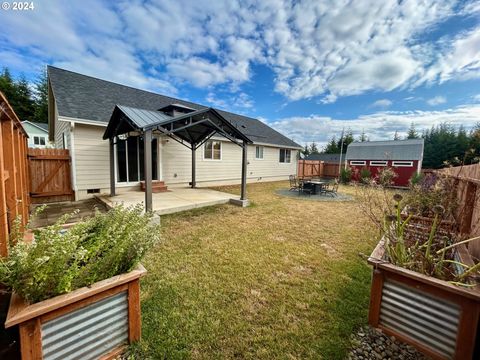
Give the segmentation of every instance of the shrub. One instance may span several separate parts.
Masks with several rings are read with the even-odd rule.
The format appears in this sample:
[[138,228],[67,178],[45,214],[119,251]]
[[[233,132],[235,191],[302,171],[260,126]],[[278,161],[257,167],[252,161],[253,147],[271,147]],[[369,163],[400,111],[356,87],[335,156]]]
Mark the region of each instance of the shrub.
[[342,168],[340,174],[340,179],[341,183],[346,184],[350,183],[352,178],[352,169],[348,167],[346,168]]
[[360,181],[365,184],[369,183],[371,178],[371,171],[367,168],[365,167],[361,169],[360,174]]
[[383,167],[378,173],[377,177],[379,185],[386,187],[393,185],[394,181],[394,179],[399,176],[395,173],[395,171],[390,167]]
[[5,259],[0,260],[0,282],[12,289],[26,300],[32,303],[50,298],[131,270],[136,266],[146,251],[156,244],[160,235],[160,226],[152,223],[152,213],[143,214],[142,205],[131,207],[116,207],[106,213],[97,212],[95,216],[75,225],[66,231],[61,227],[69,216],[64,216],[56,224],[35,231],[34,241],[30,243],[23,240],[22,232],[18,228],[14,235],[17,244],[10,246],[9,256]]
[[423,175],[420,173],[417,172],[413,174],[409,180],[409,182],[410,186],[414,186],[420,184],[423,178]]

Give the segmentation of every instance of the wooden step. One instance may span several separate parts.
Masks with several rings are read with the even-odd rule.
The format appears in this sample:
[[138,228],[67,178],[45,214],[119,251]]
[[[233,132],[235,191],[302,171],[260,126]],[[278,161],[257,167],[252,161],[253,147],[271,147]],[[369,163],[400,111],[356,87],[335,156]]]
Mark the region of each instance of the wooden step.
[[[168,191],[167,187],[163,181],[154,180],[153,182],[152,180],[152,192],[155,193],[165,192]],[[140,183],[141,187],[141,191],[145,191],[145,181],[141,181]]]

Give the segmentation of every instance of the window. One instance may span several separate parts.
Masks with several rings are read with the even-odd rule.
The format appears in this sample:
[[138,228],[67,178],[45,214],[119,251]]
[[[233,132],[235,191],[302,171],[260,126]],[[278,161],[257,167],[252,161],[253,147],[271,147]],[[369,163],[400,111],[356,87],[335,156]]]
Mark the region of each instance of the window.
[[63,149],[67,149],[67,143],[66,134],[64,131],[62,134],[62,147]]
[[366,161],[350,161],[350,165],[357,166],[362,166],[366,165]]
[[42,136],[34,136],[34,145],[43,145],[43,147],[46,143],[46,138]]
[[291,161],[291,150],[287,149],[280,149],[279,156],[279,162],[282,163],[290,163]]
[[205,143],[204,150],[204,159],[211,160],[221,160],[221,141],[216,141],[210,140]]
[[258,159],[263,159],[264,157],[263,155],[264,151],[264,147],[262,146],[256,146],[256,154],[255,158]]
[[413,161],[393,161],[392,165],[396,167],[412,167],[413,165]]
[[370,166],[387,166],[388,162],[389,161],[370,161]]
[[[116,146],[117,168],[117,182],[136,182],[144,180],[144,143],[142,137],[129,137],[125,140],[117,139]],[[158,169],[157,165],[158,161],[157,146],[157,138],[152,138],[152,180],[158,180]]]

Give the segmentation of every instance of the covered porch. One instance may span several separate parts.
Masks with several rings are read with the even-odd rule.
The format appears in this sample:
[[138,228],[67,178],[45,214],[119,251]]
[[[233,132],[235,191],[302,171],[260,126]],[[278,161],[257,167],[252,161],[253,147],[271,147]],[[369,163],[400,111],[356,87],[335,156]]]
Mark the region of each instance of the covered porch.
[[[163,215],[204,207],[234,202],[239,201],[240,196],[204,188],[170,188],[167,192],[155,193],[152,194],[152,211],[159,215]],[[144,193],[139,191],[120,191],[114,196],[99,196],[98,199],[104,203],[107,207],[112,207],[116,205],[122,205],[126,206],[135,205],[144,202]]]
[[[229,202],[242,206],[248,206],[248,201],[246,196],[247,160],[247,147],[252,141],[214,109],[206,108],[199,110],[190,109],[173,103],[168,109],[164,108],[154,111],[116,105],[103,137],[110,142],[110,196],[105,200],[109,206],[118,203],[129,205],[144,201],[146,211],[154,211],[160,214],[180,211],[197,207]],[[223,137],[242,149],[241,172],[241,193],[240,197],[205,189],[196,189],[196,150],[214,136]],[[155,193],[152,188],[152,168],[156,162],[152,160],[152,145],[153,137],[159,135],[167,136],[190,150],[191,154],[191,189],[175,189],[166,193]],[[140,167],[143,171],[144,177],[143,192],[130,191],[123,193],[121,188],[116,188],[116,166],[115,147],[119,142],[130,139],[130,137],[138,138],[142,144],[143,155]]]

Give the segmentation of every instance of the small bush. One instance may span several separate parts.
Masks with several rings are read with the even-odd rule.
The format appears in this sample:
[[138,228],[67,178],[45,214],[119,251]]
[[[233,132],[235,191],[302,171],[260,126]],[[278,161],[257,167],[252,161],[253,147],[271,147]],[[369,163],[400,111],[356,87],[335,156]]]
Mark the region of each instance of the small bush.
[[365,184],[369,183],[371,178],[371,171],[367,168],[365,167],[361,169],[360,174],[360,181]]
[[20,231],[15,232],[16,244],[10,247],[9,256],[5,259],[0,260],[0,282],[12,289],[26,300],[32,303],[50,298],[131,270],[136,266],[146,251],[156,244],[160,235],[160,226],[152,223],[152,213],[143,214],[143,207],[139,205],[132,207],[116,207],[106,213],[97,212],[94,217],[77,224],[65,231],[61,228],[69,216],[64,216],[56,224],[35,231],[35,240],[30,243],[24,241]]
[[423,178],[423,175],[421,173],[417,173],[417,172],[413,174],[409,180],[410,187],[411,186],[419,185],[421,182]]
[[346,168],[342,168],[340,174],[340,179],[341,183],[346,184],[350,183],[352,179],[352,169],[348,167]]
[[395,173],[395,171],[390,167],[384,167],[384,168],[380,170],[377,176],[378,184],[384,187],[386,187],[390,186],[394,184],[394,179],[399,176]]

